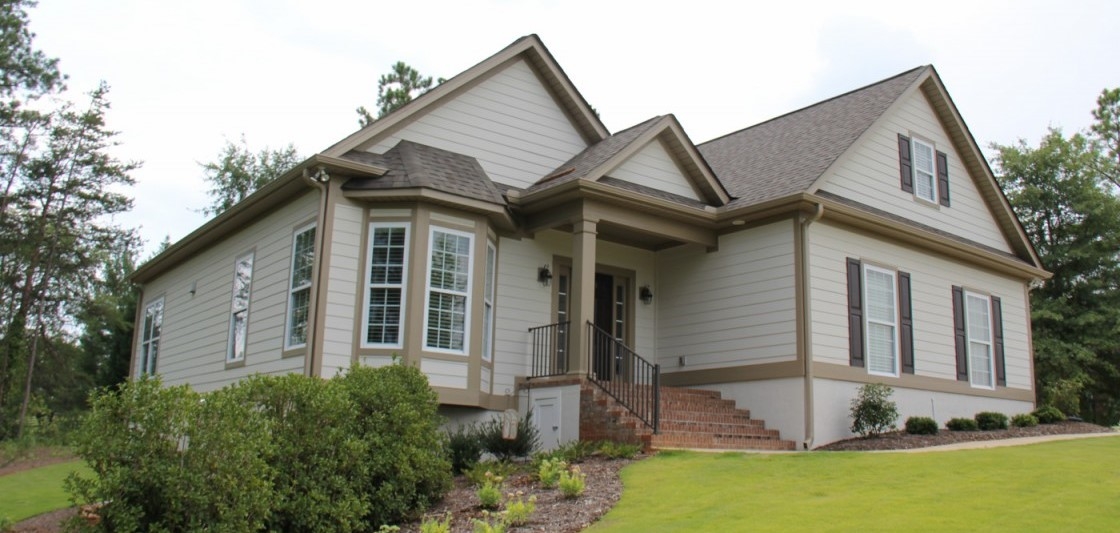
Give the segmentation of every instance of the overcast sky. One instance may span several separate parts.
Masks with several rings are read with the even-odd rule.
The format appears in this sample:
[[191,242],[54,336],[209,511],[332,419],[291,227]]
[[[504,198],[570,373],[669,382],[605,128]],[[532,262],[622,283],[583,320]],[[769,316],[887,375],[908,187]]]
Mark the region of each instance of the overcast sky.
[[135,209],[119,221],[140,228],[149,253],[165,235],[177,241],[206,220],[196,210],[208,203],[199,162],[214,160],[224,143],[244,136],[252,148],[293,143],[305,158],[358,129],[356,106],[375,107],[377,77],[401,59],[427,75],[450,77],[493,54],[521,36],[536,32],[612,132],[659,114],[674,113],[697,144],[924,64],[934,64],[979,144],[1010,143],[1022,137],[1034,144],[1050,125],[1072,132],[1088,127],[1096,98],[1102,88],[1120,86],[1120,2],[939,1],[935,2],[715,2],[700,0],[617,2],[607,0],[487,1],[189,0],[42,0],[30,13],[37,48],[59,59],[72,91],[87,92],[103,79],[111,85],[109,126],[120,132],[119,157],[143,162],[133,192]]

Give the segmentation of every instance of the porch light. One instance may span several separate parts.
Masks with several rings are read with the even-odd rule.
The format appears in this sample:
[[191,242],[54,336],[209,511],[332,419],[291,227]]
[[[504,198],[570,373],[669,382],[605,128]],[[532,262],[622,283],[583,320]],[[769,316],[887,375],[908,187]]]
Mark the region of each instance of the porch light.
[[649,285],[644,285],[639,290],[639,298],[644,304],[648,304],[652,303],[654,296]]
[[553,276],[551,271],[549,265],[544,265],[538,268],[538,281],[543,285],[548,285]]

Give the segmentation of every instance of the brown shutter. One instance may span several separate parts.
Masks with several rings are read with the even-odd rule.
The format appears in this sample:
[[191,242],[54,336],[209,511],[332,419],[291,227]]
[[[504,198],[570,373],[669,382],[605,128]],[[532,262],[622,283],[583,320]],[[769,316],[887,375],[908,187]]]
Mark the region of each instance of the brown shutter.
[[902,373],[914,374],[915,370],[913,333],[913,323],[911,299],[911,291],[910,274],[899,271],[898,276],[898,301],[900,316],[901,369]]
[[901,189],[906,192],[913,193],[913,177],[910,139],[902,134],[898,134]]
[[936,152],[936,169],[938,182],[939,198],[940,205],[950,207],[949,184],[947,156],[944,152]]
[[847,258],[847,277],[849,308],[849,335],[850,365],[856,367],[864,367],[864,342],[862,296],[861,262],[857,259]]
[[998,386],[1006,386],[1006,375],[1004,351],[1004,339],[1002,323],[1002,309],[1000,297],[991,296],[993,327],[993,350],[994,364],[996,375],[996,381]]
[[963,288],[959,286],[952,286],[953,319],[955,334],[956,363],[957,369],[957,379],[960,381],[968,381],[967,339],[965,322],[966,318],[965,313]]

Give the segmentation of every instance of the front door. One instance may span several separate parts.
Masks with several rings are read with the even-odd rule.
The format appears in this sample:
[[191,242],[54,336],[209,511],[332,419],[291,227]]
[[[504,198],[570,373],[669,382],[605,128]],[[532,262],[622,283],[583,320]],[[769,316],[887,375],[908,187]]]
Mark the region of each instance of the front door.
[[[607,339],[600,335],[591,337],[594,341],[591,347],[591,371],[600,379],[608,379],[623,371],[621,354],[614,349],[615,343],[610,340],[625,344],[631,343],[629,328],[629,277],[620,273],[599,271],[595,275],[594,298],[592,324],[607,334]],[[570,320],[570,291],[575,290],[570,284],[571,276],[570,265],[560,265],[557,269],[555,281],[556,289],[554,295],[556,322],[561,323]],[[558,351],[567,352],[566,330],[563,341],[559,345]],[[580,324],[569,324],[570,328],[586,326]],[[566,352],[557,355],[566,356]]]

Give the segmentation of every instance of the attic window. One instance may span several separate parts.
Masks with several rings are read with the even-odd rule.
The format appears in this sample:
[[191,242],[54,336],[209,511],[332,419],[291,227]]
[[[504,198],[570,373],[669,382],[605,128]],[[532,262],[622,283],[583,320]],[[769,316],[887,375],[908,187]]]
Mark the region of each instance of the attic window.
[[937,185],[934,172],[934,150],[932,146],[917,139],[912,139],[913,169],[914,195],[929,202],[935,202],[937,197]]
[[930,203],[950,207],[948,164],[948,157],[945,152],[937,151],[932,143],[920,139],[898,134],[898,139],[901,189],[905,192],[913,193],[914,197]]

